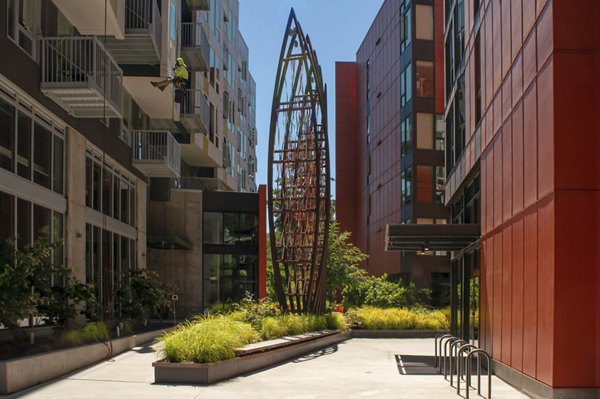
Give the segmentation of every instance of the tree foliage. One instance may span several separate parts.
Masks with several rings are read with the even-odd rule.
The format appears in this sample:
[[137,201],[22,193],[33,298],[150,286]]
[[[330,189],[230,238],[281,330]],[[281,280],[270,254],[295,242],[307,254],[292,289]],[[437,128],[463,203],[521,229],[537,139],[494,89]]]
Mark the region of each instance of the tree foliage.
[[19,328],[19,320],[36,317],[43,318],[50,324],[63,325],[77,314],[77,307],[82,301],[93,300],[93,295],[91,287],[76,280],[71,274],[70,269],[60,262],[54,262],[52,254],[64,244],[59,240],[50,243],[49,234],[45,230],[39,239],[21,249],[16,248],[13,240],[8,240],[0,245],[0,307],[0,324],[12,330]]
[[121,317],[124,319],[133,319],[138,325],[143,324],[150,318],[164,318],[172,310],[170,290],[161,282],[157,274],[146,270],[131,270],[122,280],[123,284],[117,293],[117,300],[121,310]]
[[338,221],[332,221],[329,232],[329,241],[327,265],[327,297],[332,305],[335,301],[337,292],[342,291],[348,287],[354,287],[360,284],[365,278],[366,272],[360,268],[360,263],[364,262],[368,256],[350,242],[351,233],[346,231],[340,232]]

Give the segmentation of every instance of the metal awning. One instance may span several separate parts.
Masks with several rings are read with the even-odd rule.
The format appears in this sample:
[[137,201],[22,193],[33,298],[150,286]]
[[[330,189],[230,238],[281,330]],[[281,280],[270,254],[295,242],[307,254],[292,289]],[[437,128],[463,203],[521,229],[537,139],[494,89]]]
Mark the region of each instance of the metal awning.
[[190,250],[194,247],[190,242],[178,236],[149,236],[147,239],[147,245],[149,248],[160,249],[181,249]]
[[385,246],[386,251],[464,251],[479,244],[480,236],[480,224],[388,224],[386,227]]

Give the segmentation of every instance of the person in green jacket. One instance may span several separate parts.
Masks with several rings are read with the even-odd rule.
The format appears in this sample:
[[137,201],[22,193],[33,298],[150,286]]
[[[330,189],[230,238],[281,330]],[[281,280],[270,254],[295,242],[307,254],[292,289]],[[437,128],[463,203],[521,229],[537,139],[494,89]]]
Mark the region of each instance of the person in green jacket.
[[177,89],[181,90],[185,90],[188,86],[189,82],[189,73],[186,65],[183,58],[177,58],[175,67],[173,68],[174,76],[161,81],[151,81],[152,86],[159,88],[162,92],[169,84],[173,83]]

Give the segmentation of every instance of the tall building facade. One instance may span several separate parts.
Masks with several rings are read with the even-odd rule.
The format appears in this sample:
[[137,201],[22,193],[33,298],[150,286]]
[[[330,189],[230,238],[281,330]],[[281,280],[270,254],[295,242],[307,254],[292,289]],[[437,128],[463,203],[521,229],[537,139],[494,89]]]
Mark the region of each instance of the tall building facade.
[[342,229],[352,232],[354,244],[370,256],[364,268],[376,276],[384,273],[416,283],[417,287],[431,288],[438,293],[449,286],[449,259],[447,253],[428,251],[426,247],[420,252],[385,252],[385,232],[387,223],[416,223],[425,224],[446,223],[449,213],[444,207],[444,176],[443,71],[443,6],[440,0],[385,0],[357,53],[356,62],[337,62],[336,67],[336,214]]
[[[477,0],[473,1],[447,0],[445,4],[445,28],[447,161],[448,173],[445,198],[452,209],[452,222],[481,223],[481,250],[465,263],[463,271],[481,280],[479,316],[480,322],[480,345],[494,357],[497,374],[537,397],[596,397],[600,383],[600,347],[599,343],[600,281],[598,244],[598,194],[600,187],[598,156],[600,69],[600,5],[595,1],[536,0]],[[463,291],[463,298],[478,297],[477,292]]]
[[[120,277],[130,269],[145,268],[156,233],[148,230],[146,220],[154,216],[149,205],[154,201],[169,202],[174,189],[200,193],[214,190],[257,192],[254,178],[256,169],[255,84],[248,70],[248,50],[237,28],[238,0],[90,0],[83,6],[77,1],[7,0],[0,7],[0,134],[0,240],[17,236],[16,246],[23,247],[38,237],[42,229],[48,229],[66,245],[54,256],[68,265],[78,280],[95,284],[101,318],[115,317],[114,297],[122,283]],[[183,57],[190,71],[190,84],[176,101],[172,85],[162,92],[149,83],[171,75],[176,57]],[[199,219],[198,231],[203,231],[203,219]]]

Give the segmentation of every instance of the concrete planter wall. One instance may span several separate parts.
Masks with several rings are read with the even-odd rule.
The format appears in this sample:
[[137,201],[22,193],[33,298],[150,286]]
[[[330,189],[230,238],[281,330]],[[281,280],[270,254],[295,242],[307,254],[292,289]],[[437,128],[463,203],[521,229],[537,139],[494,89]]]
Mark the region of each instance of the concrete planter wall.
[[[0,395],[12,393],[37,384],[45,382],[123,352],[148,341],[152,340],[163,333],[163,329],[113,340],[106,344],[100,343],[65,349],[3,361],[0,361]],[[109,348],[112,343],[112,352]]]
[[317,349],[349,339],[351,336],[351,332],[341,332],[335,334],[298,343],[285,347],[214,363],[204,364],[157,362],[153,363],[155,374],[155,383],[206,384],[210,384],[274,365]]
[[438,330],[418,330],[414,329],[402,330],[368,330],[356,329],[351,331],[352,338],[433,338],[442,331]]

